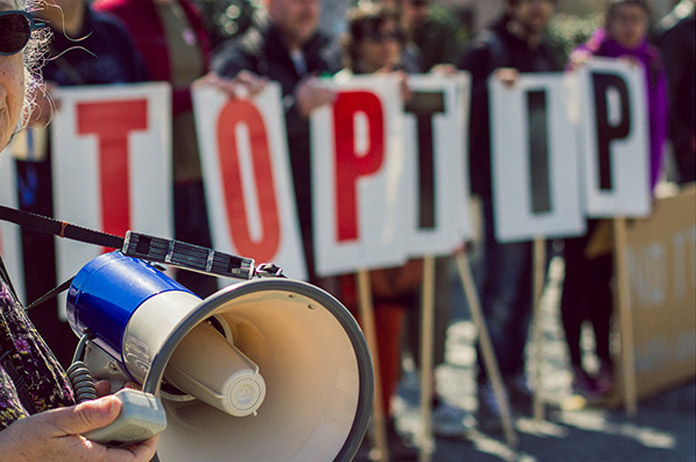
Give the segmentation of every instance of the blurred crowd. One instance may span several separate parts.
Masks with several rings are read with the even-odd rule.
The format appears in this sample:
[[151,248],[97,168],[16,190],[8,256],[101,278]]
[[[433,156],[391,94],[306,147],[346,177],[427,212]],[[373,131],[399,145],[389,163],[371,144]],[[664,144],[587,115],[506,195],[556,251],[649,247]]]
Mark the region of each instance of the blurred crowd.
[[[611,0],[603,14],[603,24],[569,53],[546,35],[558,6],[554,0],[504,0],[498,19],[478,32],[430,0],[359,1],[349,6],[341,35],[321,26],[321,0],[208,1],[195,0],[47,0],[44,8],[34,13],[53,28],[50,57],[43,71],[48,93],[37,96],[38,110],[33,126],[42,130],[58,102],[49,95],[56,87],[166,80],[172,84],[175,238],[196,244],[211,246],[191,100],[191,87],[212,84],[234,97],[254,96],[268,80],[281,83],[293,183],[310,281],[336,294],[357,315],[355,277],[349,276],[327,280],[318,277],[313,269],[309,114],[332,101],[335,91],[321,76],[397,73],[402,81],[404,104],[408,102],[408,74],[421,73],[449,75],[463,69],[472,75],[469,162],[472,193],[480,205],[483,238],[475,247],[462,242],[463,251],[479,253],[475,270],[484,313],[513,410],[525,409],[531,400],[523,356],[532,310],[532,243],[498,243],[493,234],[488,97],[487,79],[491,76],[513,86],[520,73],[574,70],[594,55],[626,60],[644,69],[650,129],[651,186],[666,178],[682,185],[696,180],[696,85],[694,79],[694,0],[681,0],[666,18],[655,18],[647,0]],[[557,242],[554,250],[563,252],[566,264],[561,313],[574,375],[574,391],[589,397],[600,397],[610,392],[614,373],[610,345],[612,254],[586,255],[588,241],[603,229],[602,220],[591,220],[586,236]],[[392,460],[416,460],[417,454],[396,430],[390,400],[399,381],[404,353],[419,359],[419,313],[422,260],[409,261],[405,266],[371,272],[377,331],[380,381]],[[21,209],[51,216],[51,145],[18,164]],[[55,285],[53,238],[24,231],[23,242],[28,300],[36,299]],[[445,333],[450,320],[452,291],[451,258],[438,258],[434,364],[444,362]],[[480,367],[477,425],[489,432],[499,425],[499,411],[484,367]],[[590,372],[582,368],[579,331],[586,321],[594,329],[599,368]],[[203,297],[217,289],[213,279],[187,272],[179,281]],[[433,401],[435,419],[465,420],[465,415],[438,395],[436,383]],[[60,356],[60,343],[73,335],[37,318],[36,325]]]

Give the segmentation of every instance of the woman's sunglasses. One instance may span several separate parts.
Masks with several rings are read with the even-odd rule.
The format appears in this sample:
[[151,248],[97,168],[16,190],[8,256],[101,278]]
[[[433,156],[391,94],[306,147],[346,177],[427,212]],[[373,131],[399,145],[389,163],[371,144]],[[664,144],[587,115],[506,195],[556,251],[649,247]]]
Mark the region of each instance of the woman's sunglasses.
[[33,17],[26,11],[10,10],[8,11],[0,11],[0,55],[12,55],[22,51],[29,41],[32,31],[42,25],[36,24]]

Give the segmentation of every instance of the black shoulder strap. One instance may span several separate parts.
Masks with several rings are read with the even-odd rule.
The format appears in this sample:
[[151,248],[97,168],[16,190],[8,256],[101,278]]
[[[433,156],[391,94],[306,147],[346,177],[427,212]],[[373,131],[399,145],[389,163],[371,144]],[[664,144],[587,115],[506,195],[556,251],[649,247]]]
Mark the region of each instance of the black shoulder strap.
[[[124,238],[114,235],[81,227],[65,222],[0,205],[0,220],[10,222],[35,231],[56,235],[62,238],[66,238],[110,248],[119,249],[123,246]],[[26,312],[67,289],[72,282],[72,278],[42,296],[26,307]],[[0,274],[10,289],[16,300],[19,300],[8,273],[0,257]]]
[[0,205],[0,220],[8,221],[35,231],[56,235],[62,238],[66,238],[114,249],[119,249],[123,246],[124,238],[119,236],[78,226],[65,222]]
[[8,221],[32,230],[103,247],[121,250],[124,255],[158,263],[163,263],[191,271],[196,271],[223,277],[249,279],[255,275],[254,260],[216,251],[212,249],[183,242],[128,231],[125,238],[115,235],[74,225],[66,222],[0,205],[0,221]]

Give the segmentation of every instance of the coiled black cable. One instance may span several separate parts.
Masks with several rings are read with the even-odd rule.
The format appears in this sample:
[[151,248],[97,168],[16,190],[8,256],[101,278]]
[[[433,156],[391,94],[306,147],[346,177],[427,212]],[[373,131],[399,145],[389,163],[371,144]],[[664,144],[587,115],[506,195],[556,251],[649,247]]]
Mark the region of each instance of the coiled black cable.
[[92,400],[97,398],[96,390],[93,379],[84,362],[82,361],[74,361],[68,369],[67,372],[68,377],[72,385],[76,402],[80,403],[88,400]]
[[94,380],[82,359],[86,344],[90,337],[90,333],[85,333],[80,339],[73,356],[71,365],[67,371],[67,375],[72,385],[76,402],[79,403],[97,398],[96,389],[94,384]]
[[[66,373],[72,385],[76,402],[79,403],[97,398],[94,380],[82,359],[87,342],[92,338],[91,332],[87,331],[82,336],[79,341],[72,359],[72,362]],[[150,462],[160,462],[157,452]]]

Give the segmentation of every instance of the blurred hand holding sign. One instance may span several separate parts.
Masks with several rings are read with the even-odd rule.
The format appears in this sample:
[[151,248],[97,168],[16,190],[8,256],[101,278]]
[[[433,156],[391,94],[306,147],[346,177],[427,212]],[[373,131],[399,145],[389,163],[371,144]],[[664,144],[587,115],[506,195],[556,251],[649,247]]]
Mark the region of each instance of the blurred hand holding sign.
[[580,235],[585,232],[585,226],[578,183],[578,158],[579,152],[577,138],[578,119],[573,90],[573,77],[564,73],[520,75],[515,84],[511,86],[494,77],[489,80],[491,113],[491,159],[496,238],[500,241],[530,240],[539,237]]
[[641,68],[621,60],[595,58],[577,70],[580,89],[580,100],[582,104],[581,177],[584,181],[583,191],[587,216],[594,217],[629,216],[634,217],[644,217],[650,213],[650,140],[644,77]]
[[405,167],[402,148],[402,123],[399,81],[392,76],[379,78],[358,76],[340,84],[333,105],[315,110],[311,117],[313,213],[316,267],[318,275],[327,275],[353,272],[358,269],[396,266],[406,261],[406,215],[401,212],[406,208],[403,177]]
[[468,216],[466,130],[468,115],[468,79],[464,76],[452,78],[418,76],[409,78],[411,97],[404,106],[397,77],[383,76],[357,76],[340,83],[334,105],[314,111],[311,120],[315,243],[318,274],[328,275],[400,265],[410,257],[451,253],[472,232]]
[[522,75],[514,86],[506,86],[494,78],[490,80],[493,188],[495,201],[496,237],[502,241],[528,240],[539,236],[566,237],[581,235],[585,232],[584,217],[645,216],[650,212],[649,158],[649,136],[643,77],[640,69],[617,60],[593,59],[573,74],[562,73]]
[[416,75],[408,79],[411,96],[404,106],[403,153],[406,164],[404,175],[408,205],[403,211],[408,217],[408,227],[402,231],[409,234],[407,249],[409,256],[418,257],[426,255],[449,255],[473,234],[472,220],[469,215],[468,152],[468,132],[461,127],[468,127],[469,115],[470,78],[464,72],[451,76]]
[[193,97],[205,188],[214,249],[255,259],[257,263],[272,262],[283,268],[285,274],[295,279],[305,279],[307,274],[300,236],[289,162],[280,85],[271,82],[252,100],[242,99],[228,100],[223,93],[209,87],[194,88]]
[[[320,275],[399,265],[412,256],[447,254],[472,233],[468,214],[467,133],[469,83],[467,77],[409,76],[412,98],[402,102],[398,78],[383,76],[356,76],[341,84],[333,105],[314,110],[311,120],[316,259]],[[619,62],[591,61],[576,74],[522,75],[512,88],[491,81],[494,194],[496,202],[496,234],[500,240],[520,240],[543,236],[569,236],[584,233],[584,216],[641,216],[649,213],[648,161],[648,135],[640,69]],[[165,84],[63,88],[58,95],[63,103],[53,124],[55,216],[119,235],[130,229],[163,236],[171,235],[171,158],[169,90]],[[194,88],[196,118],[214,243],[222,250],[280,264],[294,277],[303,278],[306,274],[297,227],[279,88],[272,84],[254,100],[228,100],[211,88]],[[78,244],[59,243],[59,278],[68,277],[97,251]]]

